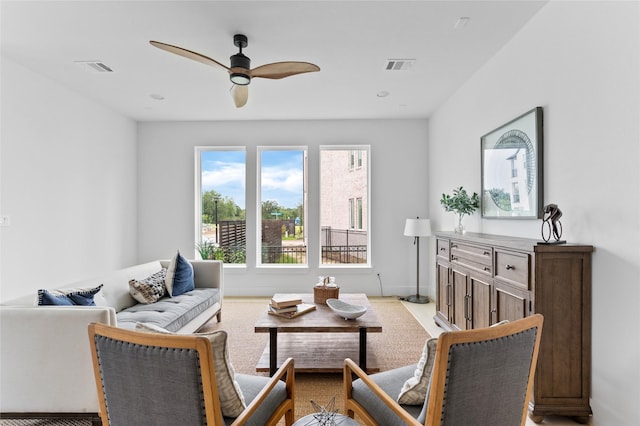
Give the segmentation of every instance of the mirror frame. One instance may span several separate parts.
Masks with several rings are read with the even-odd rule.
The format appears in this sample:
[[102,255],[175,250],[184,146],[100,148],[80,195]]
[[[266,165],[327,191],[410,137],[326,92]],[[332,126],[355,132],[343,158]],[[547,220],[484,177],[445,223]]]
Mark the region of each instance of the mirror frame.
[[[541,219],[543,214],[543,122],[542,107],[536,107],[486,134],[481,137],[481,212],[483,218],[494,219]],[[510,208],[514,199],[513,187],[526,187],[526,198],[519,208],[508,210],[500,207],[495,200],[499,195],[507,197]],[[513,155],[498,159],[494,154],[503,149],[511,149]],[[520,153],[520,147],[525,148],[524,152]],[[499,176],[507,174],[504,179]],[[521,163],[515,159],[521,159]]]

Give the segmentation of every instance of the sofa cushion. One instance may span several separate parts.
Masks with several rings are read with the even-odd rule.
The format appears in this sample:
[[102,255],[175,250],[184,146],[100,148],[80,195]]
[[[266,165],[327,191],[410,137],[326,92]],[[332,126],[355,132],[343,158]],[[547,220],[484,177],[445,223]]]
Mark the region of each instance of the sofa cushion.
[[185,325],[207,309],[215,304],[220,302],[220,291],[216,288],[198,288],[184,294],[170,298],[164,297],[152,304],[137,304],[117,313],[117,319],[118,327],[131,329],[135,329],[135,322],[150,323],[168,330],[172,332],[177,332]]
[[178,251],[169,264],[165,281],[167,292],[170,297],[177,296],[192,290],[194,289],[194,275],[192,266]]
[[405,382],[396,401],[401,404],[414,405],[423,405],[429,388],[431,375],[432,373],[438,339],[436,338],[430,338],[425,343],[421,357],[414,372],[414,375]]
[[[369,413],[376,421],[379,425],[392,426],[406,426],[405,422],[401,421],[399,417],[370,390],[370,388],[359,379],[353,381],[352,397],[361,405],[366,408]],[[386,394],[394,398],[398,395],[406,380],[413,375],[417,365],[412,365],[406,366],[370,375],[369,376]],[[401,405],[409,414],[415,418],[421,413],[422,406],[418,405]]]
[[[211,333],[196,333],[195,335],[202,336],[208,338],[211,344],[218,393],[223,416],[235,418],[240,415],[246,406],[243,394],[238,383],[235,379],[235,370],[229,358],[228,341],[227,333],[223,330],[219,330]],[[174,334],[167,330],[156,326],[152,324],[136,323],[135,329],[138,331],[165,334]]]
[[[285,382],[281,380],[276,383],[273,390],[268,393],[266,397],[253,414],[248,419],[246,425],[265,425],[270,417],[280,404],[288,398],[288,395]],[[235,379],[239,386],[244,398],[246,405],[250,404],[258,395],[271,381],[270,377],[242,374],[235,374]],[[225,425],[231,425],[236,418],[231,417],[224,417]]]
[[101,289],[104,285],[100,284],[99,286],[92,288],[72,288],[53,290],[50,291],[43,289],[38,290],[38,305],[42,306],[47,305],[67,305],[90,306],[95,306],[94,297]]
[[148,304],[157,302],[161,297],[165,295],[165,280],[167,273],[167,268],[162,268],[161,270],[151,275],[144,279],[140,280],[133,279],[129,281],[130,294],[140,303]]

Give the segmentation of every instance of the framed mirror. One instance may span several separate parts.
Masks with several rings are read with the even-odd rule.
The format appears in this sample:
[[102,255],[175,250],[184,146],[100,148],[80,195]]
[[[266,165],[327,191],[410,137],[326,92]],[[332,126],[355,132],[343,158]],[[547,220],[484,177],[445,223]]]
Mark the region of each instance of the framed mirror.
[[536,107],[481,137],[481,168],[482,178],[481,210],[483,218],[518,219],[535,219],[542,218],[543,193],[542,170],[543,127],[542,107]]

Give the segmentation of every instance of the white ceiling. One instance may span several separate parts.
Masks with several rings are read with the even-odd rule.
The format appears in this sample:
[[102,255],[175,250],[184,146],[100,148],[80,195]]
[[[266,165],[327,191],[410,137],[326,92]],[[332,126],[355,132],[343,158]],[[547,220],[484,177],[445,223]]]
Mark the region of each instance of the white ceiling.
[[[1,49],[4,56],[138,121],[181,120],[339,119],[426,118],[509,41],[547,1],[477,1],[232,1],[3,1],[1,5]],[[250,42],[244,53],[252,59],[252,67],[279,61],[303,61],[315,63],[321,68],[321,72],[302,74],[279,80],[254,79],[249,87],[249,100],[244,108],[236,109],[229,92],[231,84],[225,71],[168,53],[151,46],[148,40],[156,40],[190,49],[227,64],[231,55],[238,52],[232,41],[235,33],[247,34]],[[413,68],[405,71],[385,71],[386,59],[416,59]],[[75,62],[99,60],[112,68],[114,73],[99,73]],[[460,17],[469,17],[467,25],[455,28]],[[383,91],[390,93],[386,98],[376,96]],[[163,96],[163,100],[152,99],[153,94]]]

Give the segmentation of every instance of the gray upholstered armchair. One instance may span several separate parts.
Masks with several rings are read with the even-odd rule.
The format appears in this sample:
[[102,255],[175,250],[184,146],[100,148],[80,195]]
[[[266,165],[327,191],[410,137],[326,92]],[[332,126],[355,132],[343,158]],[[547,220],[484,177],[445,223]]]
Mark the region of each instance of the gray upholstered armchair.
[[122,329],[100,324],[90,324],[89,332],[94,370],[100,405],[100,415],[104,426],[151,425],[155,426],[228,425],[275,425],[284,415],[287,426],[294,422],[294,380],[293,359],[288,359],[273,377],[269,377],[235,374],[232,366],[228,359],[227,334],[223,331],[199,335],[179,335],[142,332]]
[[[505,426],[524,425],[529,401],[531,394],[542,329],[543,317],[537,314],[520,320],[483,329],[442,333],[439,338],[427,342],[423,356],[418,364],[374,374],[369,376],[350,359],[345,360],[344,377],[345,405],[348,415],[353,418],[355,413],[366,425],[444,425],[455,426],[480,425]],[[412,404],[399,404],[404,398],[413,399]],[[417,394],[422,392],[422,403],[418,404]]]

